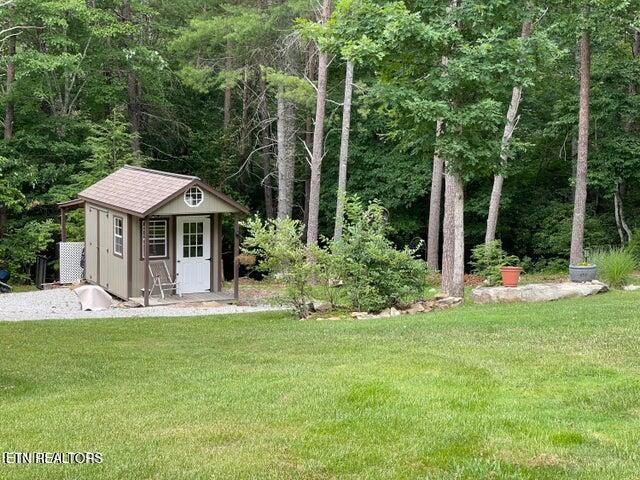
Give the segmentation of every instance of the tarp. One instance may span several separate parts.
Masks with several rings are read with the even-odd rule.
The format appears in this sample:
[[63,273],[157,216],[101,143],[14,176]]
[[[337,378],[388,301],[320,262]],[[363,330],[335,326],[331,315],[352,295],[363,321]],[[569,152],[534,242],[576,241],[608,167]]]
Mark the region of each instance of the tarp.
[[96,311],[108,309],[112,306],[112,298],[101,286],[87,285],[83,285],[72,290],[78,295],[82,310],[87,310]]

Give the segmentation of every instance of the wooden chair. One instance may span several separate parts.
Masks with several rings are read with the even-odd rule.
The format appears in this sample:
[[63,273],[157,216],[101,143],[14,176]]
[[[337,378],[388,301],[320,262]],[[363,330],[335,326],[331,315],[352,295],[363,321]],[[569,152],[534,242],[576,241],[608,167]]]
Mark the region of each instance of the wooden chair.
[[153,283],[150,292],[150,296],[157,285],[159,289],[163,300],[165,297],[165,289],[169,290],[173,290],[174,293],[177,293],[177,282],[175,277],[171,277],[169,270],[165,261],[155,261],[149,263],[149,268]]

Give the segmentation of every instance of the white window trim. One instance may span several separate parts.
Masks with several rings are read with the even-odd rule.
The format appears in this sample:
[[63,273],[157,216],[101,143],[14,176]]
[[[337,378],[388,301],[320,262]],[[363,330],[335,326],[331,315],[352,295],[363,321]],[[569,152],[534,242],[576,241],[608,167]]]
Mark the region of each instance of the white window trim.
[[[164,240],[164,255],[150,255],[148,259],[164,259],[168,258],[168,237],[169,233],[168,228],[168,221],[165,217],[160,219],[154,219],[150,220],[149,230],[151,233],[151,223],[163,222],[165,226],[165,233],[164,237],[153,237],[152,238],[150,234],[150,239],[160,239]],[[141,222],[141,259],[145,258],[146,253],[144,250],[144,234],[145,230],[144,225],[144,219]]]
[[[194,208],[199,206],[203,203],[204,199],[204,193],[202,189],[197,186],[193,186],[186,190],[183,196],[183,200],[188,207]],[[192,204],[188,199],[188,198],[192,198],[190,193],[193,191],[199,192],[199,195],[200,199],[196,204]]]
[[[119,257],[123,257],[124,245],[124,222],[122,217],[117,216],[113,216],[113,251],[114,255]],[[117,246],[118,244],[117,239],[121,240],[120,241],[120,251],[118,251]],[[121,232],[119,235],[117,232],[118,228]],[[119,220],[120,225],[118,226],[116,225]]]

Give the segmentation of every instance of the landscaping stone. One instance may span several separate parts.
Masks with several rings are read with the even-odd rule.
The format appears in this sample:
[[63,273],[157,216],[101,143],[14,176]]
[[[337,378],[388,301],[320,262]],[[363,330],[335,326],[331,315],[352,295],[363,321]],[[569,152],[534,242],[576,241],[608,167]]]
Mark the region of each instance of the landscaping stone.
[[627,285],[622,288],[626,291],[635,291],[640,290],[640,285]]
[[381,311],[378,315],[374,315],[378,318],[389,317],[398,316],[402,313],[397,309],[394,307],[392,307]]
[[443,309],[458,306],[463,304],[464,299],[460,297],[443,297],[437,299],[434,306],[439,309]]
[[608,291],[608,287],[600,282],[595,281],[591,282],[581,283],[566,282],[562,283],[532,284],[512,288],[506,287],[481,287],[473,290],[471,296],[472,301],[479,304],[498,303],[537,302],[551,301],[565,298],[584,297]]
[[307,305],[308,310],[311,312],[324,313],[333,309],[330,303],[325,301],[319,300],[311,300]]

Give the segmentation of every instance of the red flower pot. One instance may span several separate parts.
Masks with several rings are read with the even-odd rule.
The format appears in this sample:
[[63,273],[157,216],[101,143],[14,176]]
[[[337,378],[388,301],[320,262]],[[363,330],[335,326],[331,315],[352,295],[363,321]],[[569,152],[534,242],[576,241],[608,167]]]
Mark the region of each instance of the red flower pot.
[[501,272],[503,286],[508,287],[517,287],[518,285],[520,276],[522,271],[521,267],[506,266],[500,268],[500,274]]

